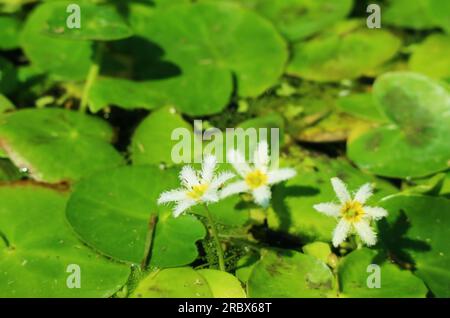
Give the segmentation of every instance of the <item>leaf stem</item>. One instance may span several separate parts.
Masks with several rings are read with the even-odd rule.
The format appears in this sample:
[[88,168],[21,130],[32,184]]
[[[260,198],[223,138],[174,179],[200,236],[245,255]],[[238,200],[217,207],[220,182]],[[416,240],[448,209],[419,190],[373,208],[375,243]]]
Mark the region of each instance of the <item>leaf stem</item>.
[[100,71],[100,67],[103,55],[103,43],[95,43],[95,53],[93,62],[90,67],[86,80],[83,91],[79,111],[85,113],[88,105],[88,100],[90,91],[94,83],[98,76]]
[[219,269],[222,271],[226,271],[225,267],[224,256],[224,255],[221,243],[219,239],[217,228],[214,221],[211,213],[205,203],[203,206],[206,211],[207,218],[210,225],[211,231],[212,236],[216,244],[216,248],[218,259],[219,265]]
[[155,214],[150,217],[150,219],[148,225],[148,230],[146,239],[145,244],[144,257],[141,263],[141,269],[144,271],[146,268],[149,261],[150,254],[154,235],[154,231],[156,226],[157,220],[157,215]]

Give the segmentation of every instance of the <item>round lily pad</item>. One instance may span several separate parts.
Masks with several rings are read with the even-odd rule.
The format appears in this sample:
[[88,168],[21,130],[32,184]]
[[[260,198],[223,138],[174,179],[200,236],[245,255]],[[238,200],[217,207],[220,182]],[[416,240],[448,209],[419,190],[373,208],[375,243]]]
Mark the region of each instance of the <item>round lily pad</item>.
[[362,25],[357,21],[347,21],[342,23],[325,33],[306,42],[300,42],[294,45],[293,52],[293,57],[288,69],[289,74],[310,80],[322,82],[332,82],[347,79],[354,79],[372,71],[373,69],[394,57],[401,45],[401,40],[386,30],[376,29],[372,30]]
[[142,280],[130,296],[133,298],[212,298],[213,296],[212,292],[206,280],[200,273],[189,267],[184,267],[180,268],[170,268],[152,273]]
[[[233,74],[236,78],[238,95],[246,97],[257,96],[276,83],[283,72],[287,56],[286,44],[271,23],[255,13],[233,4],[208,2],[185,5],[176,5],[161,9],[155,9],[148,19],[131,19],[133,27],[138,35],[152,42],[163,50],[165,60],[175,64],[181,69],[181,75],[153,82],[157,83],[159,91],[167,96],[167,102],[173,104],[184,113],[194,116],[217,113],[224,108],[232,94],[233,86]],[[189,29],[179,27],[179,21],[190,26]],[[214,89],[205,89],[205,87],[214,87]]]
[[366,248],[352,252],[343,259],[339,265],[338,272],[340,291],[340,297],[373,298],[387,298],[410,297],[425,297],[427,293],[427,289],[424,283],[409,271],[400,269],[397,265],[392,264],[388,261],[377,257],[377,252]]
[[443,28],[447,33],[450,33],[450,22],[448,16],[449,18],[450,8],[450,4],[448,1],[434,0],[429,0],[429,8],[431,16],[431,17],[435,23],[436,24]]
[[435,296],[449,298],[450,294],[450,248],[448,242],[448,238],[450,234],[450,200],[443,198],[411,194],[409,195],[398,195],[387,198],[382,203],[383,207],[390,212],[386,222],[379,223],[380,239],[398,260],[411,265],[415,270],[415,274],[425,282]]
[[318,240],[326,242],[331,241],[332,233],[336,225],[336,220],[317,212],[312,206],[316,204],[336,201],[336,196],[330,183],[330,178],[338,176],[347,184],[350,190],[355,190],[365,183],[370,182],[374,184],[376,190],[374,196],[370,198],[369,204],[376,202],[380,199],[396,191],[395,187],[384,181],[363,173],[353,167],[344,160],[333,160],[326,158],[319,157],[312,159],[307,159],[304,163],[286,162],[286,166],[293,166],[297,168],[297,176],[283,184],[273,187],[272,202],[273,210],[269,210],[268,219],[268,224],[271,229],[287,233],[306,242],[312,242]]
[[[0,187],[0,199],[2,203],[0,209],[0,229],[9,244],[4,244],[4,240],[0,239],[0,287],[0,297],[109,297],[121,288],[127,281],[130,271],[126,265],[113,262],[95,253],[78,240],[73,232],[67,224],[64,211],[68,195],[51,189],[29,183],[19,183],[13,185]],[[75,288],[77,280],[76,274],[79,273],[79,288]]]
[[197,271],[207,282],[210,288],[214,298],[245,298],[246,296],[245,291],[244,291],[240,282],[236,277],[229,273],[222,271],[210,269],[203,269]]
[[409,61],[409,67],[412,71],[419,72],[436,79],[450,79],[450,61],[448,57],[450,54],[450,35],[438,34],[433,34],[426,38],[424,42],[414,49],[414,51]]
[[295,251],[287,250],[286,251],[268,252],[262,256],[262,259],[255,265],[248,282],[248,296],[254,298],[287,298],[296,297],[307,298],[326,297],[332,295],[334,284],[334,278],[330,269],[321,261],[311,256],[299,253]]
[[387,118],[388,123],[368,131],[349,141],[348,146],[348,155],[360,168],[382,176],[406,178],[407,177],[422,177],[448,168],[450,163],[450,149],[448,145],[448,137],[450,133],[450,100],[448,90],[430,79],[420,74],[404,72],[388,73],[378,78],[374,85],[374,96]]
[[[415,0],[412,6],[410,0],[389,0],[386,6],[382,8],[382,24],[384,22],[389,25],[411,29],[415,29],[419,30],[424,29],[430,29],[436,26],[436,24],[431,13],[430,0]],[[440,2],[447,2],[445,1],[437,0]]]
[[196,259],[198,255],[196,241],[202,239],[206,234],[203,224],[192,215],[184,215],[177,218],[173,217],[169,206],[157,206],[157,200],[160,194],[164,191],[179,187],[176,169],[163,170],[154,166],[132,166],[102,172],[95,175],[78,183],[74,192],[67,205],[67,216],[70,223],[82,240],[104,254],[126,262],[140,263],[144,259],[149,222],[152,215],[157,215],[150,258],[150,265],[157,267],[169,267],[185,265],[190,263]]
[[10,159],[21,169],[26,169],[34,180],[56,183],[64,181],[75,181],[96,171],[118,166],[123,163],[123,159],[117,151],[109,143],[113,136],[112,128],[105,122],[98,118],[68,110],[52,108],[45,109],[27,109],[1,114],[0,119],[0,132],[1,146],[5,151]]

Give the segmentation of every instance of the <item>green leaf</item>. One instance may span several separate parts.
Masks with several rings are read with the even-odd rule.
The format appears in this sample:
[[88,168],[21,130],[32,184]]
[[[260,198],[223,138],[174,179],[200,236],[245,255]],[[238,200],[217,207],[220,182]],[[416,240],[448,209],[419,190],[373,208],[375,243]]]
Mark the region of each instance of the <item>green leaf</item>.
[[13,103],[5,96],[2,94],[0,94],[0,113],[2,113],[6,111],[9,111],[15,109],[15,107]]
[[31,177],[39,181],[54,183],[65,181],[75,181],[96,171],[118,166],[123,163],[123,159],[120,155],[109,143],[114,135],[110,126],[100,119],[76,112],[60,109],[52,109],[27,109],[0,115],[0,137],[2,147],[14,163],[21,169],[27,169]]
[[[182,71],[178,76],[156,81],[160,92],[168,97],[167,103],[172,104],[182,112],[192,116],[205,115],[220,112],[228,102],[233,90],[233,74],[237,79],[238,96],[249,97],[257,96],[276,83],[282,74],[287,56],[286,44],[270,23],[255,13],[230,4],[218,3],[199,3],[195,4],[171,6],[165,9],[158,9],[147,13],[149,18],[133,18],[133,9],[131,20],[136,33],[162,49],[165,54],[163,59],[176,64]],[[179,20],[190,26],[189,31],[179,27]],[[135,14],[138,15],[143,9],[135,6]],[[214,87],[214,89],[204,89],[204,87]]]
[[449,298],[450,294],[450,248],[448,242],[448,238],[450,234],[450,201],[443,198],[410,194],[412,195],[399,195],[390,197],[383,201],[382,206],[390,212],[386,221],[379,223],[380,239],[394,256],[401,261],[413,265],[415,269],[415,274],[425,282],[435,296]]
[[8,182],[20,180],[22,176],[19,170],[12,164],[10,160],[1,158],[0,161],[0,181],[4,182]]
[[374,86],[374,97],[388,119],[389,123],[368,131],[351,140],[348,145],[348,155],[360,168],[378,175],[403,178],[410,177],[421,177],[449,168],[450,149],[448,145],[448,137],[450,133],[450,100],[448,90],[424,76],[419,74],[403,72],[385,74],[378,78]]
[[18,49],[19,45],[18,41],[20,29],[20,20],[12,16],[0,16],[0,37],[1,41],[0,44],[0,50],[9,50]]
[[431,17],[434,23],[441,27],[442,28],[448,33],[450,33],[450,23],[449,19],[450,9],[450,4],[448,1],[434,0],[429,0],[429,8]]
[[357,21],[347,21],[335,27],[331,30],[306,42],[300,42],[294,45],[293,57],[288,69],[288,73],[305,79],[322,82],[330,82],[339,81],[345,79],[354,79],[371,72],[375,68],[386,62],[390,59],[395,56],[401,45],[401,40],[388,31],[384,30],[371,30]]
[[[430,6],[430,0],[415,0],[413,5],[411,5],[411,1],[407,0],[389,0],[386,8],[382,8],[382,20],[388,25],[417,30],[434,28],[436,24],[432,17]],[[438,1],[442,3],[446,1]]]
[[299,253],[295,251],[287,250],[286,251],[270,252],[266,252],[255,266],[249,279],[247,288],[249,297],[256,298],[288,298],[295,297],[308,298],[325,297],[331,295],[334,284],[334,279],[331,270],[321,261],[311,256]]
[[51,35],[69,39],[80,40],[90,40],[105,41],[118,40],[132,36],[133,33],[129,26],[127,25],[114,7],[106,5],[96,5],[89,1],[78,1],[77,4],[80,8],[80,27],[71,28],[68,24],[72,20],[70,16],[72,15],[74,11],[67,12],[71,2],[58,3],[54,5],[46,26],[46,31]]
[[0,94],[8,94],[14,91],[17,87],[17,71],[14,65],[8,60],[0,56]]
[[[122,264],[115,263],[102,257],[83,245],[76,237],[67,224],[64,214],[64,210],[67,196],[47,188],[30,184],[18,184],[7,187],[0,187],[0,199],[2,203],[0,210],[0,229],[9,242],[9,247],[3,246],[0,238],[0,272],[0,286],[8,288],[0,288],[0,297],[110,297],[126,283],[130,272],[129,268]],[[67,272],[68,266],[72,264],[78,265],[80,269],[80,288],[69,288],[66,282],[73,272]]]
[[214,298],[245,298],[246,294],[241,285],[238,279],[234,276],[226,272],[210,269],[204,269],[196,271],[206,280],[211,290],[212,294]]
[[419,46],[415,48],[409,62],[409,69],[413,71],[422,73],[430,77],[438,79],[450,79],[450,61],[448,57],[450,54],[450,35],[438,34],[432,34],[425,39]]
[[[332,233],[337,224],[335,219],[324,215],[318,212],[312,206],[316,204],[336,201],[336,196],[330,182],[331,178],[337,176],[343,180],[351,190],[355,190],[365,183],[370,182],[375,184],[376,193],[368,203],[376,202],[383,197],[396,191],[395,187],[384,181],[365,174],[354,168],[347,162],[341,159],[333,160],[323,157],[318,157],[313,159],[305,160],[303,164],[287,161],[285,165],[297,168],[297,176],[283,184],[273,187],[272,204],[273,210],[269,210],[268,219],[268,224],[271,229],[289,234],[305,242],[323,241],[327,242],[331,241]],[[292,153],[291,157],[297,156]]]
[[[136,130],[132,138],[131,145],[131,157],[134,164],[157,164],[164,163],[170,165],[182,163],[180,162],[174,162],[174,156],[184,156],[184,153],[175,152],[175,145],[186,142],[188,146],[187,149],[193,151],[194,138],[193,129],[172,107],[164,107],[152,113],[142,121]],[[192,153],[186,157],[191,161]],[[180,132],[181,136],[176,133]],[[172,155],[172,150],[175,153]]]
[[182,268],[173,268],[165,269],[152,273],[142,280],[134,291],[131,296],[133,298],[212,298],[213,295],[207,282],[200,273],[188,267],[184,267]]
[[238,279],[245,284],[247,284],[254,267],[260,259],[259,255],[255,253],[249,253],[251,254],[247,254],[240,258],[236,264],[236,267],[235,274]]
[[[50,3],[44,3],[36,7],[27,18],[21,33],[20,42],[25,53],[34,66],[43,71],[48,72],[58,79],[73,81],[84,80],[88,73],[91,63],[91,58],[93,54],[92,43],[87,41],[76,41],[59,38],[49,35],[44,32],[48,20],[51,16],[54,8],[60,4],[52,2]],[[63,15],[67,15],[64,10]]]
[[347,113],[362,119],[379,122],[387,121],[379,106],[375,102],[372,94],[368,93],[355,93],[338,99],[337,106],[338,108]]
[[[427,289],[423,282],[407,270],[402,270],[395,265],[384,260],[381,262],[376,251],[364,248],[352,252],[343,259],[339,265],[338,272],[340,291],[340,297],[373,298],[425,297],[427,293]],[[379,289],[372,285],[378,279],[376,270],[368,266],[373,264],[379,266],[379,280],[380,284]]]
[[204,238],[206,232],[203,224],[191,215],[184,215],[174,219],[168,206],[157,206],[157,199],[163,191],[179,187],[176,169],[162,170],[154,166],[133,166],[102,172],[80,182],[77,186],[67,205],[67,216],[70,223],[83,241],[105,254],[120,260],[136,263],[140,263],[144,257],[145,247],[149,221],[152,215],[158,214],[150,258],[150,265],[158,267],[171,267],[189,264],[196,259],[198,255],[196,241]]
[[315,242],[304,245],[302,249],[305,254],[313,256],[325,263],[327,263],[329,257],[332,252],[329,244],[322,242]]

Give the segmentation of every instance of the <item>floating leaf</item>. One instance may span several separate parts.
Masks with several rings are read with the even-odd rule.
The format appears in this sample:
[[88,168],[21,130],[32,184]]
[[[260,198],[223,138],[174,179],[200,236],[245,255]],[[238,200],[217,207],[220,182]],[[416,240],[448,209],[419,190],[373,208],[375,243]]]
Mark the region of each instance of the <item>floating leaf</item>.
[[401,43],[400,39],[395,36],[388,31],[379,29],[368,30],[366,26],[362,26],[356,21],[347,21],[327,32],[306,42],[300,42],[294,45],[294,53],[292,61],[288,68],[288,73],[305,79],[323,82],[330,82],[357,78],[368,73],[373,69],[394,57],[400,47]]
[[450,101],[449,94],[445,88],[422,75],[413,73],[399,72],[386,74],[378,78],[374,86],[374,95],[377,102],[388,119],[389,123],[378,128],[372,129],[350,141],[348,145],[348,156],[362,169],[367,170],[378,175],[403,178],[425,176],[448,168],[450,156],[450,149],[448,145],[448,137],[450,133]]
[[450,201],[443,198],[415,195],[397,195],[384,199],[382,206],[390,212],[386,222],[379,223],[380,239],[396,258],[404,262],[411,263],[416,270],[415,274],[422,279],[437,297],[450,297],[450,251],[448,240],[450,233]]
[[132,298],[212,298],[213,295],[205,278],[198,272],[188,267],[184,267],[182,268],[173,268],[165,269],[152,273],[140,282],[138,286],[131,295]]
[[115,170],[102,172],[80,182],[77,186],[67,205],[67,216],[69,221],[82,240],[101,252],[117,259],[140,264],[144,257],[146,239],[149,227],[149,222],[152,215],[158,214],[150,258],[150,265],[158,267],[169,267],[185,265],[195,260],[198,254],[195,242],[206,235],[204,225],[192,215],[185,215],[174,219],[168,206],[157,206],[157,199],[162,192],[179,186],[176,169],[162,170],[153,166],[134,166],[120,168]]
[[315,242],[304,245],[302,249],[305,254],[313,256],[326,263],[328,262],[328,259],[331,253],[331,249],[329,244],[322,242]]
[[256,264],[248,281],[248,296],[254,298],[272,298],[295,297],[307,298],[324,297],[331,296],[334,284],[334,278],[330,269],[321,261],[311,256],[299,253],[295,251],[286,250],[277,252],[268,252],[262,256],[262,259]]
[[450,35],[438,34],[433,34],[426,38],[424,42],[414,49],[414,51],[409,61],[409,67],[412,71],[419,72],[436,79],[450,79],[450,61],[447,56],[450,56]]
[[5,96],[2,94],[0,94],[0,113],[7,111],[9,111],[15,109],[15,107],[13,103]]
[[10,160],[1,158],[3,159],[0,159],[0,181],[4,182],[5,181],[9,182],[13,181],[20,180],[22,176],[19,170],[12,164]]
[[[0,187],[0,199],[2,203],[0,210],[0,227],[10,246],[3,246],[0,238],[0,273],[0,297],[110,297],[126,283],[130,272],[129,268],[122,264],[115,263],[95,253],[80,242],[69,227],[65,218],[64,211],[67,196],[50,189],[25,183]],[[80,267],[80,288],[70,288],[67,282],[71,281],[70,275],[74,273],[71,264]]]
[[381,122],[386,121],[386,118],[380,109],[380,108],[375,102],[372,94],[368,93],[360,93],[356,94],[353,94],[340,98],[337,103],[337,107],[343,111],[356,117],[372,121]]
[[203,269],[196,272],[201,275],[205,279],[209,286],[212,292],[213,298],[245,298],[246,296],[245,292],[242,287],[238,279],[234,276],[226,272],[210,269]]
[[407,0],[389,0],[387,6],[382,11],[382,19],[386,24],[394,26],[415,29],[419,30],[424,29],[430,29],[436,26],[436,24],[432,17],[430,10],[430,0],[415,0],[413,5],[411,5],[411,1]]
[[429,0],[429,8],[431,17],[433,20],[433,22],[441,27],[448,33],[450,33],[450,23],[449,19],[450,9],[450,4],[448,1],[434,0]]
[[59,36],[69,39],[82,40],[95,40],[108,41],[121,39],[130,37],[133,33],[129,26],[127,25],[114,7],[106,5],[96,5],[89,1],[78,1],[77,4],[80,8],[80,27],[69,27],[70,17],[71,13],[66,13],[70,8],[71,2],[67,2],[57,3],[52,6],[52,11],[46,25],[46,30],[50,35]]
[[[425,297],[427,293],[427,289],[423,282],[412,274],[410,271],[402,270],[395,265],[385,261],[381,263],[376,251],[364,248],[359,250],[355,250],[344,258],[339,265],[338,273],[340,290],[340,297],[374,298]],[[376,277],[378,268],[380,277]],[[375,286],[379,278],[379,287]],[[378,264],[379,268],[373,267]]]
[[60,109],[28,109],[2,114],[0,118],[0,135],[1,145],[13,162],[20,168],[27,169],[34,180],[56,183],[64,181],[75,181],[98,170],[115,167],[122,164],[123,160],[119,153],[109,144],[113,135],[111,127],[105,122],[97,118],[76,112]]
[[1,38],[0,46],[0,50],[10,50],[18,48],[19,44],[18,41],[20,29],[20,20],[12,16],[0,16],[0,40]]

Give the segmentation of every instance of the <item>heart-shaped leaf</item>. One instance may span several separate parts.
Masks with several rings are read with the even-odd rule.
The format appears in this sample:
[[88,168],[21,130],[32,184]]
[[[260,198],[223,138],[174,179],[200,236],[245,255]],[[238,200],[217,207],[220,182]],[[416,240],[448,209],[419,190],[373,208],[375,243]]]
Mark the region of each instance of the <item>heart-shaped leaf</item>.
[[198,254],[195,242],[204,237],[206,233],[203,224],[190,214],[174,218],[171,214],[170,208],[166,206],[157,206],[157,199],[162,192],[179,186],[176,169],[162,170],[154,166],[134,166],[120,168],[115,170],[102,172],[80,182],[77,186],[68,203],[67,210],[67,216],[69,221],[82,240],[108,256],[121,260],[136,263],[140,263],[144,258],[147,234],[149,230],[149,222],[152,215],[158,215],[153,237],[152,252],[150,256],[150,265],[158,267],[171,267],[189,264],[197,258]]
[[381,262],[377,255],[376,251],[365,248],[352,252],[343,259],[339,265],[338,274],[339,279],[340,295],[342,297],[373,298],[425,297],[427,293],[427,289],[423,282],[412,274],[410,271],[402,270],[395,265],[385,261]]
[[255,266],[249,279],[247,288],[249,297],[256,298],[268,298],[297,297],[306,298],[325,297],[331,295],[334,287],[334,278],[330,269],[321,261],[311,256],[299,253],[295,251],[287,250],[286,251],[270,252],[265,253],[260,261]]
[[450,251],[448,240],[450,233],[450,201],[443,198],[410,194],[412,195],[398,195],[387,198],[382,203],[383,207],[390,212],[386,222],[379,222],[380,239],[397,259],[411,265],[416,269],[415,274],[425,282],[436,297],[450,297]]
[[112,129],[106,122],[94,117],[68,110],[47,108],[49,109],[28,109],[2,114],[0,118],[0,135],[1,145],[13,162],[20,168],[26,169],[35,180],[56,183],[64,181],[75,181],[98,170],[115,167],[123,163],[123,159],[117,151],[109,144],[113,135]]
[[448,137],[450,133],[450,95],[446,89],[422,75],[413,73],[399,72],[386,74],[378,78],[374,86],[374,97],[388,119],[389,123],[378,128],[372,129],[350,141],[348,145],[348,156],[361,168],[369,171],[378,175],[393,177],[420,177],[449,168],[450,150],[448,146]]
[[[2,274],[0,278],[0,297],[109,297],[121,288],[127,281],[130,271],[126,265],[115,263],[95,253],[80,242],[67,224],[64,211],[68,195],[40,186],[24,183],[10,186],[0,186],[0,199],[2,203],[0,209],[0,230],[9,245],[3,245],[4,241],[0,237],[0,270]],[[77,280],[79,279],[79,288],[75,288]]]
[[210,269],[204,269],[196,271],[207,281],[210,288],[214,298],[245,298],[246,296],[245,292],[242,287],[238,279],[234,276],[226,272]]

